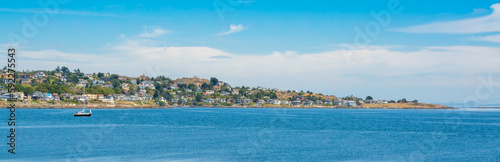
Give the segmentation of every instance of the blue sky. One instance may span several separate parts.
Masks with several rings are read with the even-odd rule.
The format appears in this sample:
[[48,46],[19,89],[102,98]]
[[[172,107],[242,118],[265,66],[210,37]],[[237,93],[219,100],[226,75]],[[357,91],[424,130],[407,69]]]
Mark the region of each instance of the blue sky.
[[[143,74],[152,76],[163,75],[173,78],[193,76],[208,77],[213,76],[237,86],[262,86],[274,88],[308,90],[341,96],[351,95],[364,96],[370,95],[380,99],[395,99],[403,97],[428,102],[461,102],[473,100],[482,103],[500,103],[500,86],[490,82],[500,81],[500,5],[495,1],[423,1],[401,0],[367,1],[264,1],[254,0],[158,1],[145,2],[129,1],[101,1],[41,0],[30,3],[7,1],[0,7],[0,17],[4,24],[0,29],[0,48],[16,47],[19,52],[19,69],[54,69],[57,65],[80,69],[86,72],[102,71],[137,76]],[[492,76],[492,80],[486,84],[480,80]]]

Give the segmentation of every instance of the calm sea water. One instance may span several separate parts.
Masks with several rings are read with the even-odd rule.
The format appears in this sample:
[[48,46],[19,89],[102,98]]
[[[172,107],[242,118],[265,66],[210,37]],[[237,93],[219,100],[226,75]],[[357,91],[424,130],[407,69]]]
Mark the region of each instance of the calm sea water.
[[216,108],[178,108],[174,109],[143,109],[93,110],[93,117],[73,117],[74,109],[17,109],[17,146],[15,155],[8,154],[7,138],[8,132],[7,121],[9,113],[7,109],[1,109],[0,113],[2,121],[0,127],[1,141],[0,160],[55,161],[89,160],[94,161],[135,161],[142,160],[167,161],[344,161],[500,161],[500,110],[489,109],[431,110],[364,110],[342,109],[248,109]]

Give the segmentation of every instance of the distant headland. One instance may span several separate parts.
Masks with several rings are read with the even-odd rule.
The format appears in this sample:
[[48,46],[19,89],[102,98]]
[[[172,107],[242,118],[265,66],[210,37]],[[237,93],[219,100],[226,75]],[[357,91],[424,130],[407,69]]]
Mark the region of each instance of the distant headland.
[[[354,108],[411,109],[451,109],[451,107],[435,104],[420,103],[416,100],[409,101],[404,98],[391,100],[377,100],[370,96],[362,97],[350,96],[340,97],[307,91],[276,89],[261,87],[234,87],[214,77],[207,79],[196,77],[173,79],[163,76],[151,77],[143,75],[136,77],[130,77],[122,75],[99,72],[90,74],[86,74],[77,69],[70,71],[66,66],[58,67],[53,70],[19,71],[15,73],[16,79],[14,84],[16,92],[11,95],[6,91],[9,75],[5,67],[0,76],[5,81],[0,83],[1,90],[0,103],[7,107],[7,99],[12,99],[18,108],[81,108],[83,101],[89,101],[86,106],[90,108],[161,108],[184,107],[233,107],[256,108]],[[84,88],[87,93],[83,94]]]

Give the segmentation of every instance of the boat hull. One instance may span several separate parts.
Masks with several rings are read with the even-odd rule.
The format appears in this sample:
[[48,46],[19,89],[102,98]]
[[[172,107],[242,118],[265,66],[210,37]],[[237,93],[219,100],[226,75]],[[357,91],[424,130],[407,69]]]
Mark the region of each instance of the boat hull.
[[93,114],[87,113],[75,113],[74,116],[90,116]]

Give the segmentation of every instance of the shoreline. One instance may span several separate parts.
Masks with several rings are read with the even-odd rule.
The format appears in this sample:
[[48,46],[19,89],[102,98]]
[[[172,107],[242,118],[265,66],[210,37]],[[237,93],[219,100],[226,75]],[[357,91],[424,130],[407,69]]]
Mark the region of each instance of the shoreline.
[[[100,107],[86,107],[86,109],[164,109],[187,108],[238,108],[242,109],[251,108],[259,108],[274,109],[272,108],[281,109],[402,109],[400,110],[407,109],[434,110],[457,109],[452,107],[435,107],[431,108],[417,107],[363,107],[346,107],[324,106],[296,106],[292,107],[276,106],[266,106],[268,107],[260,106],[169,106],[147,105],[141,106],[134,106],[136,107],[128,106],[116,106],[112,107],[108,106],[104,107],[98,106]],[[57,106],[45,106],[39,105],[37,106],[32,106],[28,107],[24,106],[22,107],[16,107],[16,109],[82,109],[82,106],[63,106],[65,107]]]

